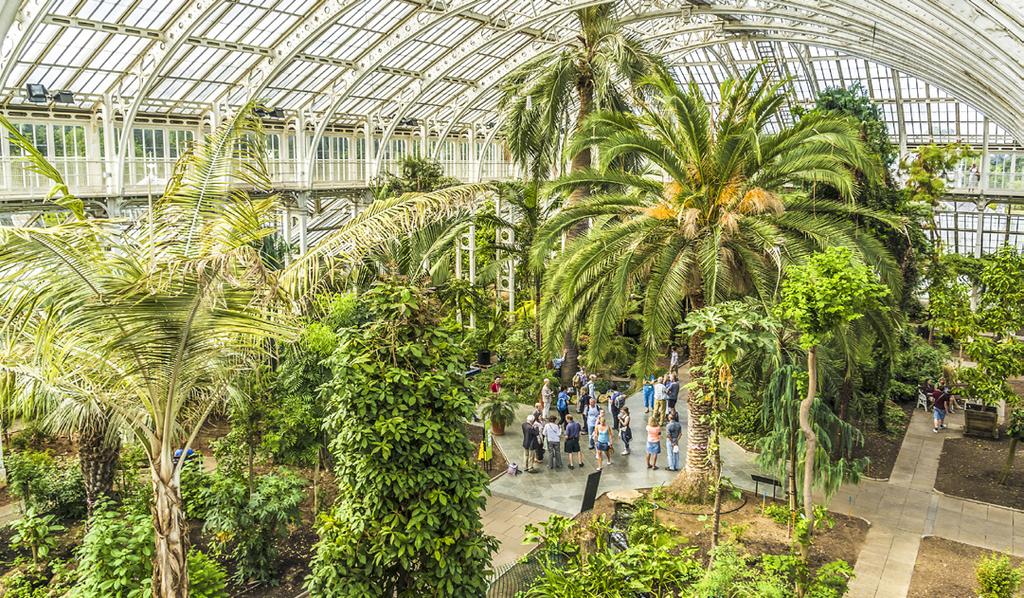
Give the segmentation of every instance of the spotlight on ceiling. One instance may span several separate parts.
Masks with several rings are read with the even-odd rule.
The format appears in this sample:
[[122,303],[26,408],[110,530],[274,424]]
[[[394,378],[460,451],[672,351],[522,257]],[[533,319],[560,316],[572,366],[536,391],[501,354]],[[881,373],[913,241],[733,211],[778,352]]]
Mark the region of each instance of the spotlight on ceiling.
[[70,104],[75,103],[75,97],[73,92],[65,90],[56,92],[52,97],[55,103]]
[[36,83],[28,83],[25,87],[28,101],[35,103],[46,103],[48,98],[48,93],[46,88],[44,85]]
[[283,119],[285,115],[283,108],[272,108],[274,109],[258,106],[253,109],[254,114],[262,118],[268,118]]

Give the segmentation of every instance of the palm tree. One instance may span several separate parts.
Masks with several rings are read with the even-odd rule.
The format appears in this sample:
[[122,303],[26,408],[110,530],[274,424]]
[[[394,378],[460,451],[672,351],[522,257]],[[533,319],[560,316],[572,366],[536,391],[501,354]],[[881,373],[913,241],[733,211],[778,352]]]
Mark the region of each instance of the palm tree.
[[[585,119],[596,110],[627,111],[630,107],[629,97],[618,85],[624,80],[631,90],[641,89],[640,83],[647,74],[667,72],[661,57],[648,51],[639,37],[628,32],[616,13],[614,2],[576,10],[580,31],[576,41],[560,50],[541,54],[513,71],[503,83],[499,109],[505,117],[503,130],[510,153],[535,180],[546,180],[560,157],[564,142],[578,130]],[[570,331],[564,337],[565,360],[562,371],[563,384],[568,385],[578,366],[578,351],[574,334]],[[591,146],[579,144],[571,152],[571,172],[579,172],[589,168],[592,163]],[[573,206],[587,195],[587,186],[581,185],[573,189],[566,203]],[[581,227],[567,231],[572,236],[581,233]]]
[[[598,185],[607,189],[563,210],[541,229],[532,260],[543,260],[564,231],[590,220],[594,225],[585,236],[573,242],[554,268],[549,265],[543,318],[548,340],[582,323],[594,344],[607,344],[634,293],[642,297],[643,322],[637,373],[650,372],[663,345],[682,318],[684,308],[695,309],[733,297],[753,295],[769,304],[776,293],[783,264],[801,260],[817,249],[832,244],[848,246],[867,263],[872,264],[895,285],[900,273],[881,243],[850,223],[852,215],[870,218],[891,226],[902,226],[901,220],[842,201],[816,199],[815,186],[829,186],[849,201],[857,184],[854,172],[877,173],[876,159],[868,154],[854,122],[832,114],[810,114],[791,127],[771,132],[785,100],[780,83],[771,84],[756,68],[744,77],[722,83],[720,104],[713,111],[694,83],[684,90],[667,74],[648,79],[656,94],[634,114],[604,110],[589,117],[569,149],[596,146],[601,160],[596,169],[573,173],[552,184],[555,191]],[[709,405],[696,400],[690,402],[687,469],[708,480]],[[641,175],[614,168],[615,159],[630,151],[643,157],[661,173]],[[690,365],[702,365],[706,354],[699,333],[690,337]]]
[[[156,204],[146,226],[127,229],[116,221],[81,218],[81,207],[67,192],[62,197],[78,217],[46,228],[0,227],[0,288],[7,301],[2,312],[7,330],[22,330],[35,341],[30,359],[20,359],[7,366],[18,378],[46,387],[49,393],[80,406],[88,396],[122,419],[141,443],[148,459],[153,489],[152,511],[155,539],[153,595],[163,597],[188,596],[187,529],[180,495],[180,474],[184,459],[174,460],[174,450],[190,446],[213,407],[224,398],[227,381],[256,362],[268,337],[286,337],[291,330],[271,308],[272,277],[265,269],[256,245],[268,234],[277,205],[275,197],[253,198],[245,189],[269,190],[260,122],[249,107],[234,116],[178,163],[163,197]],[[68,190],[55,170],[49,173],[59,189]],[[61,366],[70,363],[90,363],[86,371]],[[44,170],[40,156],[34,156],[39,169]]]
[[[408,195],[377,202],[282,271],[270,272],[260,252],[279,208],[274,194],[255,198],[249,191],[270,189],[261,124],[250,103],[179,160],[165,192],[140,227],[114,220],[85,218],[84,203],[70,192],[60,173],[36,150],[26,151],[25,167],[54,181],[50,199],[71,215],[50,227],[0,227],[0,337],[8,344],[0,356],[3,384],[17,386],[11,393],[25,395],[42,390],[59,405],[54,416],[69,422],[78,413],[90,413],[88,401],[122,421],[145,449],[153,487],[152,511],[155,537],[153,596],[164,598],[188,596],[186,563],[188,536],[179,487],[183,459],[174,460],[175,449],[188,450],[212,409],[227,398],[229,382],[264,360],[268,338],[290,339],[295,329],[277,300],[283,296],[298,304],[337,275],[354,274],[363,256],[391,240],[460,214],[471,212],[487,186],[466,184],[434,193]],[[0,122],[26,149],[32,146],[2,116]]]

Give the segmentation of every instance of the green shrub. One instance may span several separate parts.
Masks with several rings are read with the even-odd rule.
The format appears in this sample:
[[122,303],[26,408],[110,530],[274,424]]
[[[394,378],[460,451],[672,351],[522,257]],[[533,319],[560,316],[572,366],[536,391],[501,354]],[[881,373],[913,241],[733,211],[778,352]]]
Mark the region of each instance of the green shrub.
[[[150,513],[133,512],[130,508],[116,508],[107,500],[98,504],[82,543],[76,553],[77,565],[73,587],[67,595],[71,598],[148,598],[152,592],[152,561],[154,553],[154,535]],[[190,587],[190,595],[194,598],[226,598],[226,573],[222,565],[199,551],[190,551],[187,558]]]
[[82,543],[76,553],[78,563],[75,585],[70,594],[72,598],[145,598],[151,595],[152,558],[155,553],[151,514],[119,510],[107,501],[98,503]]
[[186,462],[181,471],[180,488],[183,505],[187,518],[205,520],[209,506],[207,501],[208,487],[210,483],[209,476],[203,469],[201,463],[195,460]]
[[278,544],[288,533],[288,527],[299,522],[301,504],[305,498],[305,480],[286,470],[277,473],[262,475],[255,480],[254,492],[249,497],[246,479],[238,474],[225,474],[217,472],[208,476],[208,482],[201,491],[207,510],[203,531],[213,537],[212,544],[217,552],[231,558],[236,568],[233,578],[240,583],[251,581],[272,582],[277,570]]
[[11,547],[16,550],[28,552],[33,565],[39,565],[41,559],[46,559],[57,544],[57,534],[64,531],[65,527],[56,523],[56,518],[52,515],[40,515],[36,513],[34,508],[29,508],[23,517],[9,524],[14,532],[11,541]]
[[0,581],[0,595],[4,598],[49,598],[48,579],[44,571],[38,570],[18,570],[4,576]]
[[791,513],[787,505],[775,502],[766,502],[761,508],[762,514],[776,523],[782,526],[787,527],[791,519]]
[[937,383],[939,378],[943,373],[943,367],[949,359],[950,355],[949,351],[944,345],[931,346],[923,339],[908,330],[900,342],[906,347],[896,353],[893,371],[896,379],[915,387],[928,380]]
[[223,566],[215,560],[198,550],[191,550],[187,558],[187,565],[189,576],[189,594],[191,598],[227,598],[226,583],[227,576]]
[[57,460],[47,452],[28,450],[12,453],[6,457],[10,492],[25,503],[26,507],[34,509],[40,513],[50,513],[61,519],[69,519],[81,517],[85,512],[85,489],[77,459]]
[[721,419],[721,434],[733,440],[748,450],[754,450],[757,441],[766,434],[762,412],[763,408],[760,401],[752,397],[748,397],[727,407]]
[[1012,598],[1016,596],[1024,580],[1024,571],[1012,566],[1009,559],[1006,555],[990,554],[982,558],[976,567],[976,577],[978,586],[979,598]]

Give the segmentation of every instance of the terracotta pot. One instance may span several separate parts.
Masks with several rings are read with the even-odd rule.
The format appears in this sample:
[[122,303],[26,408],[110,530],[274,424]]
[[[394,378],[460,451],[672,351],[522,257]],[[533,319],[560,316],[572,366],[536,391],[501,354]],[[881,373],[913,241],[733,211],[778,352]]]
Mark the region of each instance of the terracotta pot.
[[492,433],[497,436],[503,436],[505,431],[505,426],[500,424],[497,422],[491,421],[491,427]]

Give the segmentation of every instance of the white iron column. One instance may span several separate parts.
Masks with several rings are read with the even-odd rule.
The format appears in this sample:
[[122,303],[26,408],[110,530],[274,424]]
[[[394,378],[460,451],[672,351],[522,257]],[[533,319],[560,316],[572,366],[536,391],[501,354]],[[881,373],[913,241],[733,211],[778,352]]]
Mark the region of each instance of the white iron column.
[[108,94],[104,96],[104,100],[101,106],[100,115],[103,127],[104,152],[102,158],[104,183],[106,194],[115,194],[120,186],[120,179],[124,173],[117,170],[119,162],[115,146],[117,138],[115,134],[114,106],[112,97]]

